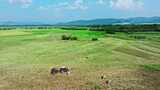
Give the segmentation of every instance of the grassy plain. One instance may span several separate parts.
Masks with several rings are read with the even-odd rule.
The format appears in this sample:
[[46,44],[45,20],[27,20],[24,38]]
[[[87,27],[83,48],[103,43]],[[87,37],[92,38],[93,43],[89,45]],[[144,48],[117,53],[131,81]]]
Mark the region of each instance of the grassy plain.
[[[131,34],[125,33],[107,34],[104,32],[97,32],[85,30],[72,30],[50,29],[39,30],[37,29],[22,29],[15,30],[4,30],[0,31],[0,90],[107,90],[112,89],[113,90],[160,90],[160,52],[160,32],[149,32],[129,33]],[[49,71],[52,66],[58,67],[66,65],[71,69],[71,74],[68,76],[59,74],[54,77],[50,75]],[[65,34],[70,35],[78,37],[78,40],[74,41],[68,40],[61,40],[61,36]],[[106,80],[111,80],[110,87],[109,89],[104,85],[105,80],[100,80],[102,75],[106,75]],[[135,36],[145,36],[145,39],[138,39],[132,38]],[[100,40],[97,41],[91,41],[91,39],[96,37]]]

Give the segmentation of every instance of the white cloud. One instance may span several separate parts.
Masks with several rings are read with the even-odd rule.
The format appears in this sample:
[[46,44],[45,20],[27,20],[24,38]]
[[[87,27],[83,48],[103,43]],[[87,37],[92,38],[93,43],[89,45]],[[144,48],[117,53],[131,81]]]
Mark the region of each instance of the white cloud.
[[98,0],[98,4],[104,4],[106,2],[103,0]]
[[84,0],[76,0],[72,2],[61,2],[57,4],[44,6],[41,6],[37,9],[42,10],[50,10],[50,9],[58,11],[71,10],[85,10],[89,8],[85,5]]
[[42,6],[41,6],[37,9],[42,10],[47,10],[49,8]]
[[25,8],[29,7],[32,2],[32,0],[9,0],[9,3],[12,4],[18,4],[22,6],[24,8]]
[[86,10],[88,7],[84,5],[84,0],[75,0],[75,2],[73,2],[73,4],[68,5],[68,9],[75,10],[79,9],[80,10]]
[[111,0],[110,2],[110,6],[115,9],[126,10],[131,10],[142,9],[143,8],[143,4],[142,0]]
[[[54,16],[56,18],[64,18],[65,17],[66,18],[64,13],[70,11],[68,12],[79,11],[83,11],[87,9],[88,9],[88,7],[84,1],[85,0],[75,0],[70,2],[68,1],[69,2],[65,1],[67,2],[62,2],[55,4],[53,4],[45,6],[41,6],[37,9],[40,10],[45,10],[47,12],[52,12],[52,16]],[[73,18],[73,16],[71,15],[69,15],[67,16]]]

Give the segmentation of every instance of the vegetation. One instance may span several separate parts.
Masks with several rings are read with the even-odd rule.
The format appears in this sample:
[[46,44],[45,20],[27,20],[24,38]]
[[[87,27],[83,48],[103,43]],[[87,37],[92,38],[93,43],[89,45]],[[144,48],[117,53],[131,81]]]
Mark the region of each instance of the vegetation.
[[[160,32],[151,31],[143,32],[142,31],[136,32],[114,32],[114,34],[108,33],[104,31],[100,31],[95,30],[91,31],[87,29],[81,30],[67,30],[56,27],[51,29],[38,29],[34,27],[26,27],[31,29],[26,29],[21,27],[17,27],[13,30],[0,30],[0,35],[0,90],[42,90],[40,89],[50,90],[103,90],[107,88],[105,83],[107,79],[112,81],[110,85],[112,90],[160,90],[159,82],[160,83],[159,75],[160,76],[160,39]],[[52,66],[58,67],[65,66],[71,68],[71,73],[69,76],[58,74],[55,76],[50,75],[49,71]],[[68,41],[62,40],[63,36],[65,38],[71,35],[74,39],[78,38],[75,42],[70,40]],[[95,38],[99,40],[96,43],[90,40]],[[101,78],[102,74],[107,77],[103,80]]]
[[97,38],[92,38],[92,41],[97,41],[99,39]]
[[72,36],[62,35],[62,40],[70,40],[72,38],[70,37]]
[[75,36],[73,36],[72,35],[71,40],[77,40],[79,39]]
[[127,32],[125,33],[130,32],[160,32],[160,24],[152,24],[146,25],[148,24],[144,25],[95,25],[89,26],[91,31],[105,31],[110,34],[114,34],[116,32]]
[[75,36],[67,35],[63,35],[61,36],[62,40],[77,40],[79,39]]
[[148,65],[143,65],[144,68],[149,70],[153,70],[160,71],[160,64],[146,64]]

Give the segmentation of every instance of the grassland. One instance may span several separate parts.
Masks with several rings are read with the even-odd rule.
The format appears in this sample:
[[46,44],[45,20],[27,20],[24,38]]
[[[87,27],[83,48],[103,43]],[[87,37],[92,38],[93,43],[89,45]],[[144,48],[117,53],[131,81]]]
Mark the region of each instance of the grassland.
[[[0,31],[0,90],[106,90],[104,82],[100,77],[105,74],[107,80],[111,80],[110,90],[160,90],[160,51],[160,32],[138,32],[129,34],[127,33],[123,33],[107,34],[104,32],[100,32],[84,30],[69,30],[59,29],[29,29],[4,30]],[[49,73],[50,67],[54,66],[56,67],[65,66],[71,67],[71,74],[68,76],[59,74],[54,77]],[[61,40],[61,36],[65,34],[70,35],[78,37],[78,40],[74,41],[68,40]],[[134,36],[145,36],[145,38],[139,39],[134,38]],[[92,37],[100,39],[97,41],[91,41]]]

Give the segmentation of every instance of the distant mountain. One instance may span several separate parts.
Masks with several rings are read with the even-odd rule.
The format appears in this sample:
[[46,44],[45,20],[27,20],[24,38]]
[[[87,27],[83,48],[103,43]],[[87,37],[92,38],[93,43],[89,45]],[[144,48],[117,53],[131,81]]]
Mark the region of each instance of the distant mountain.
[[0,25],[43,25],[44,23],[39,22],[25,21],[0,21]]
[[86,20],[81,20],[73,21],[65,23],[60,23],[57,25],[100,25],[115,24],[151,24],[156,23],[154,24],[158,23],[159,25],[160,21],[160,17],[134,17],[136,18],[131,18],[123,19],[125,18],[116,19],[112,18],[102,19]]
[[115,24],[151,24],[156,23],[160,24],[160,17],[136,17],[134,18],[121,18],[117,19],[113,18],[100,19],[86,20],[81,20],[73,21],[65,23],[61,22],[63,23],[54,24],[53,22],[47,22],[49,23],[44,22],[32,21],[0,21],[0,25],[100,25]]

